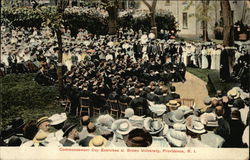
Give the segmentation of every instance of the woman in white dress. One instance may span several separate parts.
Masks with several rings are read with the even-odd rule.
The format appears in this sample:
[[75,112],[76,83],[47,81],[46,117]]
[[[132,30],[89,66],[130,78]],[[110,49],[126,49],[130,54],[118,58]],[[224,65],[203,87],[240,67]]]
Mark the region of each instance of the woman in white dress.
[[221,50],[222,49],[218,48],[217,49],[215,52],[216,56],[215,57],[215,68],[216,70],[220,70],[220,58]]
[[185,65],[186,67],[187,65],[187,55],[188,57],[187,53],[188,55],[187,51],[187,47],[183,47],[183,51],[181,59],[182,59],[182,61]]
[[215,70],[216,68],[216,50],[213,48],[211,48],[211,68],[209,69]]
[[206,69],[208,66],[208,61],[206,55],[207,57],[207,52],[206,47],[203,46],[201,51],[202,57],[202,69]]

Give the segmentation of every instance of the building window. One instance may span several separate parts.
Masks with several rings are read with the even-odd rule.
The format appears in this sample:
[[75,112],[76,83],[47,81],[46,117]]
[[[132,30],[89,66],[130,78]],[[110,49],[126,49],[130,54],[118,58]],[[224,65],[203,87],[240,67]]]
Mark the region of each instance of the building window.
[[170,0],[166,0],[166,1],[165,5],[168,6],[170,5]]
[[183,29],[187,29],[188,27],[188,19],[187,12],[183,12]]

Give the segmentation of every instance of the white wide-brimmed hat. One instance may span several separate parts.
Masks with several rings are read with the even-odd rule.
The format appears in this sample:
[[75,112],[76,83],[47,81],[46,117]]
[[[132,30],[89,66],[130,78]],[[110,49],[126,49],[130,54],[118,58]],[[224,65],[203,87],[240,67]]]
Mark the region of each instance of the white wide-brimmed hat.
[[125,110],[125,116],[123,117],[129,118],[133,116],[134,114],[134,110],[132,108],[128,108],[126,109]]
[[128,121],[130,120],[124,119],[121,119],[114,121],[111,127],[111,129],[122,135],[126,135],[127,134],[133,129],[132,124]]
[[59,114],[55,114],[50,117],[49,116],[49,120],[51,120],[51,123],[49,124],[54,125],[55,125],[65,122],[67,120],[67,116],[66,113],[63,113]]
[[146,117],[148,118],[145,118],[144,123],[144,127],[148,132],[149,130],[149,133],[153,135],[158,133],[162,131],[164,127],[164,126],[163,122],[158,120],[154,120],[150,117]]
[[143,128],[144,124],[144,118],[141,116],[133,115],[135,116],[130,117],[129,120],[134,128]]
[[194,133],[196,133],[201,134],[206,132],[206,131],[203,124],[192,116],[189,116],[186,121],[186,126],[188,130]]
[[164,122],[170,126],[172,126],[176,123],[183,123],[185,122],[184,113],[182,110],[177,110],[169,112],[167,114],[163,115],[163,120],[166,121]]

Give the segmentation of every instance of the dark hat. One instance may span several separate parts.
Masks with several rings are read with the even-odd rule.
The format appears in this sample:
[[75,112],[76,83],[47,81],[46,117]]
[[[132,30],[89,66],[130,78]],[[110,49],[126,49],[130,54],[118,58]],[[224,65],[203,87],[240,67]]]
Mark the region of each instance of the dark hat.
[[14,129],[18,129],[24,126],[25,124],[23,120],[24,119],[18,118],[15,119],[11,122],[13,130]]
[[234,99],[233,107],[238,108],[239,109],[244,108],[244,101],[241,99],[236,99],[235,101]]
[[63,137],[68,136],[68,134],[78,125],[76,124],[68,124],[64,126],[62,130],[64,132]]
[[9,140],[8,145],[9,146],[19,146],[23,143],[22,142],[20,138],[15,136],[16,137],[13,137]]
[[15,135],[15,131],[13,129],[11,125],[8,125],[5,130],[4,129],[1,133],[1,138],[4,140],[9,138],[14,135]]
[[245,98],[244,101],[245,105],[249,106],[249,102],[250,102],[249,98]]
[[148,132],[143,129],[135,129],[131,131],[130,131],[128,136],[124,138],[127,146],[130,147],[147,147],[151,145],[152,143],[152,136],[148,133],[150,132]]

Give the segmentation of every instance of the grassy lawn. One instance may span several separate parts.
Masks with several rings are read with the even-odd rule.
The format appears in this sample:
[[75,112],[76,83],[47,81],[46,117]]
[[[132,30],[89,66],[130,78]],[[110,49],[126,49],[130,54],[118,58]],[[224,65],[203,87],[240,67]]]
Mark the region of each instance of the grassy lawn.
[[0,91],[1,95],[1,117],[0,121],[2,126],[6,126],[10,121],[16,117],[21,117],[26,122],[33,119],[35,120],[43,116],[51,116],[52,114],[59,113],[63,112],[64,110],[56,99],[59,94],[56,86],[41,86],[34,81],[35,74],[10,74],[0,79],[1,89]]
[[[215,70],[204,69],[194,68],[187,68],[187,71],[201,79],[207,82],[207,86],[208,92],[210,96],[214,96],[216,92],[216,90],[221,90],[225,93],[229,90],[234,87],[239,86],[239,83],[229,82],[223,82],[221,81],[219,76],[219,72]],[[208,79],[208,75],[209,73],[210,80]]]
[[211,73],[216,73],[219,71],[207,69],[193,68],[189,68],[188,66],[187,71],[201,79],[206,82],[208,82],[208,74]]

